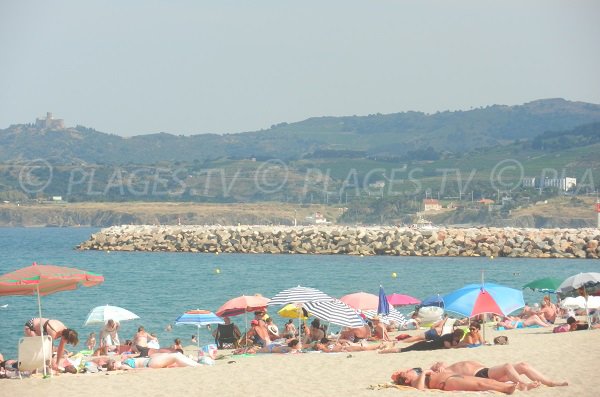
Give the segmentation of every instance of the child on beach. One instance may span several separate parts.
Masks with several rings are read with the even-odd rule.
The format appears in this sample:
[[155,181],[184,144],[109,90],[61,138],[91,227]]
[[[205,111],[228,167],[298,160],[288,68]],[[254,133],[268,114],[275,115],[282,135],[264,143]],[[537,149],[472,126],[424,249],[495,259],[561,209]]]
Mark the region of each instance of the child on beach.
[[88,350],[95,350],[96,343],[95,332],[91,332],[88,337],[86,341],[86,346]]

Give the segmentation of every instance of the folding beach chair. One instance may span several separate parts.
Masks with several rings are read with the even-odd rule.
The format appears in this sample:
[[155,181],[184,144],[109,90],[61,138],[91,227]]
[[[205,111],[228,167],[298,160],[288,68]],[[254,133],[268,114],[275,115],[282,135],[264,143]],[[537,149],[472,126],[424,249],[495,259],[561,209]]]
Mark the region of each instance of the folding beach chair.
[[20,338],[18,346],[18,359],[17,368],[19,372],[19,376],[21,379],[21,371],[33,371],[48,368],[50,372],[53,349],[52,348],[52,339],[49,335],[45,335],[42,337],[37,336]]

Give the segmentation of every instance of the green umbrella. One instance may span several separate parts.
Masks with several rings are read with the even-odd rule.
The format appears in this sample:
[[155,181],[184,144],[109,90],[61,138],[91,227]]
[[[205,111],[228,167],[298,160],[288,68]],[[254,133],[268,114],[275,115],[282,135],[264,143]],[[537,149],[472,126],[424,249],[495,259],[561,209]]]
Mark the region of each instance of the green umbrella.
[[522,287],[523,289],[528,288],[542,292],[555,293],[556,290],[560,285],[562,281],[558,279],[547,277],[548,278],[543,278],[535,280],[527,284]]

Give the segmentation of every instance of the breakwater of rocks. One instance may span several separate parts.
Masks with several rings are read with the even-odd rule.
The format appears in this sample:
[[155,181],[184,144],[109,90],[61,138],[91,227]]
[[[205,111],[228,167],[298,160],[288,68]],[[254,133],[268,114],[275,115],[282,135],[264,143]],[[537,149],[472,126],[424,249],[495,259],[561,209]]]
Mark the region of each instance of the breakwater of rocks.
[[400,227],[382,227],[308,226],[297,227],[283,226],[114,226],[103,229],[78,246],[82,250],[186,252],[213,253],[323,254],[421,256],[464,256],[552,258],[579,258],[598,259],[600,255],[600,229],[528,229],[483,227],[479,228],[445,228],[422,230]]

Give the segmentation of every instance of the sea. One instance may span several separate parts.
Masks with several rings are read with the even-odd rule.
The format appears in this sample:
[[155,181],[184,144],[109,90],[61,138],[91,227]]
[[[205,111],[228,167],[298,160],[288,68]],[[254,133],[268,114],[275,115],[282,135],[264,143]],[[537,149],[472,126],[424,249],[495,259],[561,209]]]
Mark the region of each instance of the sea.
[[[110,304],[128,309],[138,315],[139,319],[121,322],[121,340],[132,339],[138,326],[143,325],[148,332],[156,333],[162,347],[169,347],[175,338],[181,338],[184,345],[191,343],[191,337],[199,332],[201,344],[212,343],[211,330],[187,325],[174,326],[174,321],[187,310],[200,309],[215,311],[229,299],[242,295],[260,294],[270,298],[282,290],[300,285],[317,288],[334,297],[360,291],[378,294],[380,284],[387,294],[396,293],[407,294],[421,299],[438,294],[446,294],[469,283],[494,282],[519,289],[525,284],[538,278],[551,277],[562,279],[580,272],[598,271],[599,260],[488,258],[309,255],[171,253],[80,251],[74,247],[99,230],[94,228],[0,228],[0,274],[11,272],[36,262],[77,268],[103,274],[105,282],[97,286],[56,293],[41,297],[42,316],[62,320],[68,327],[78,330],[81,342],[75,349],[84,349],[84,343],[90,332],[99,333],[99,326],[83,326],[89,310],[97,306]],[[23,326],[28,319],[39,316],[36,296],[0,296],[0,352],[7,358],[16,358],[18,340],[23,336]],[[541,302],[543,293],[524,290],[525,302]],[[269,311],[281,329],[285,320],[276,314],[278,307],[272,307]],[[245,316],[233,317],[234,322],[244,329]],[[400,310],[409,313],[414,307],[405,307]]]

